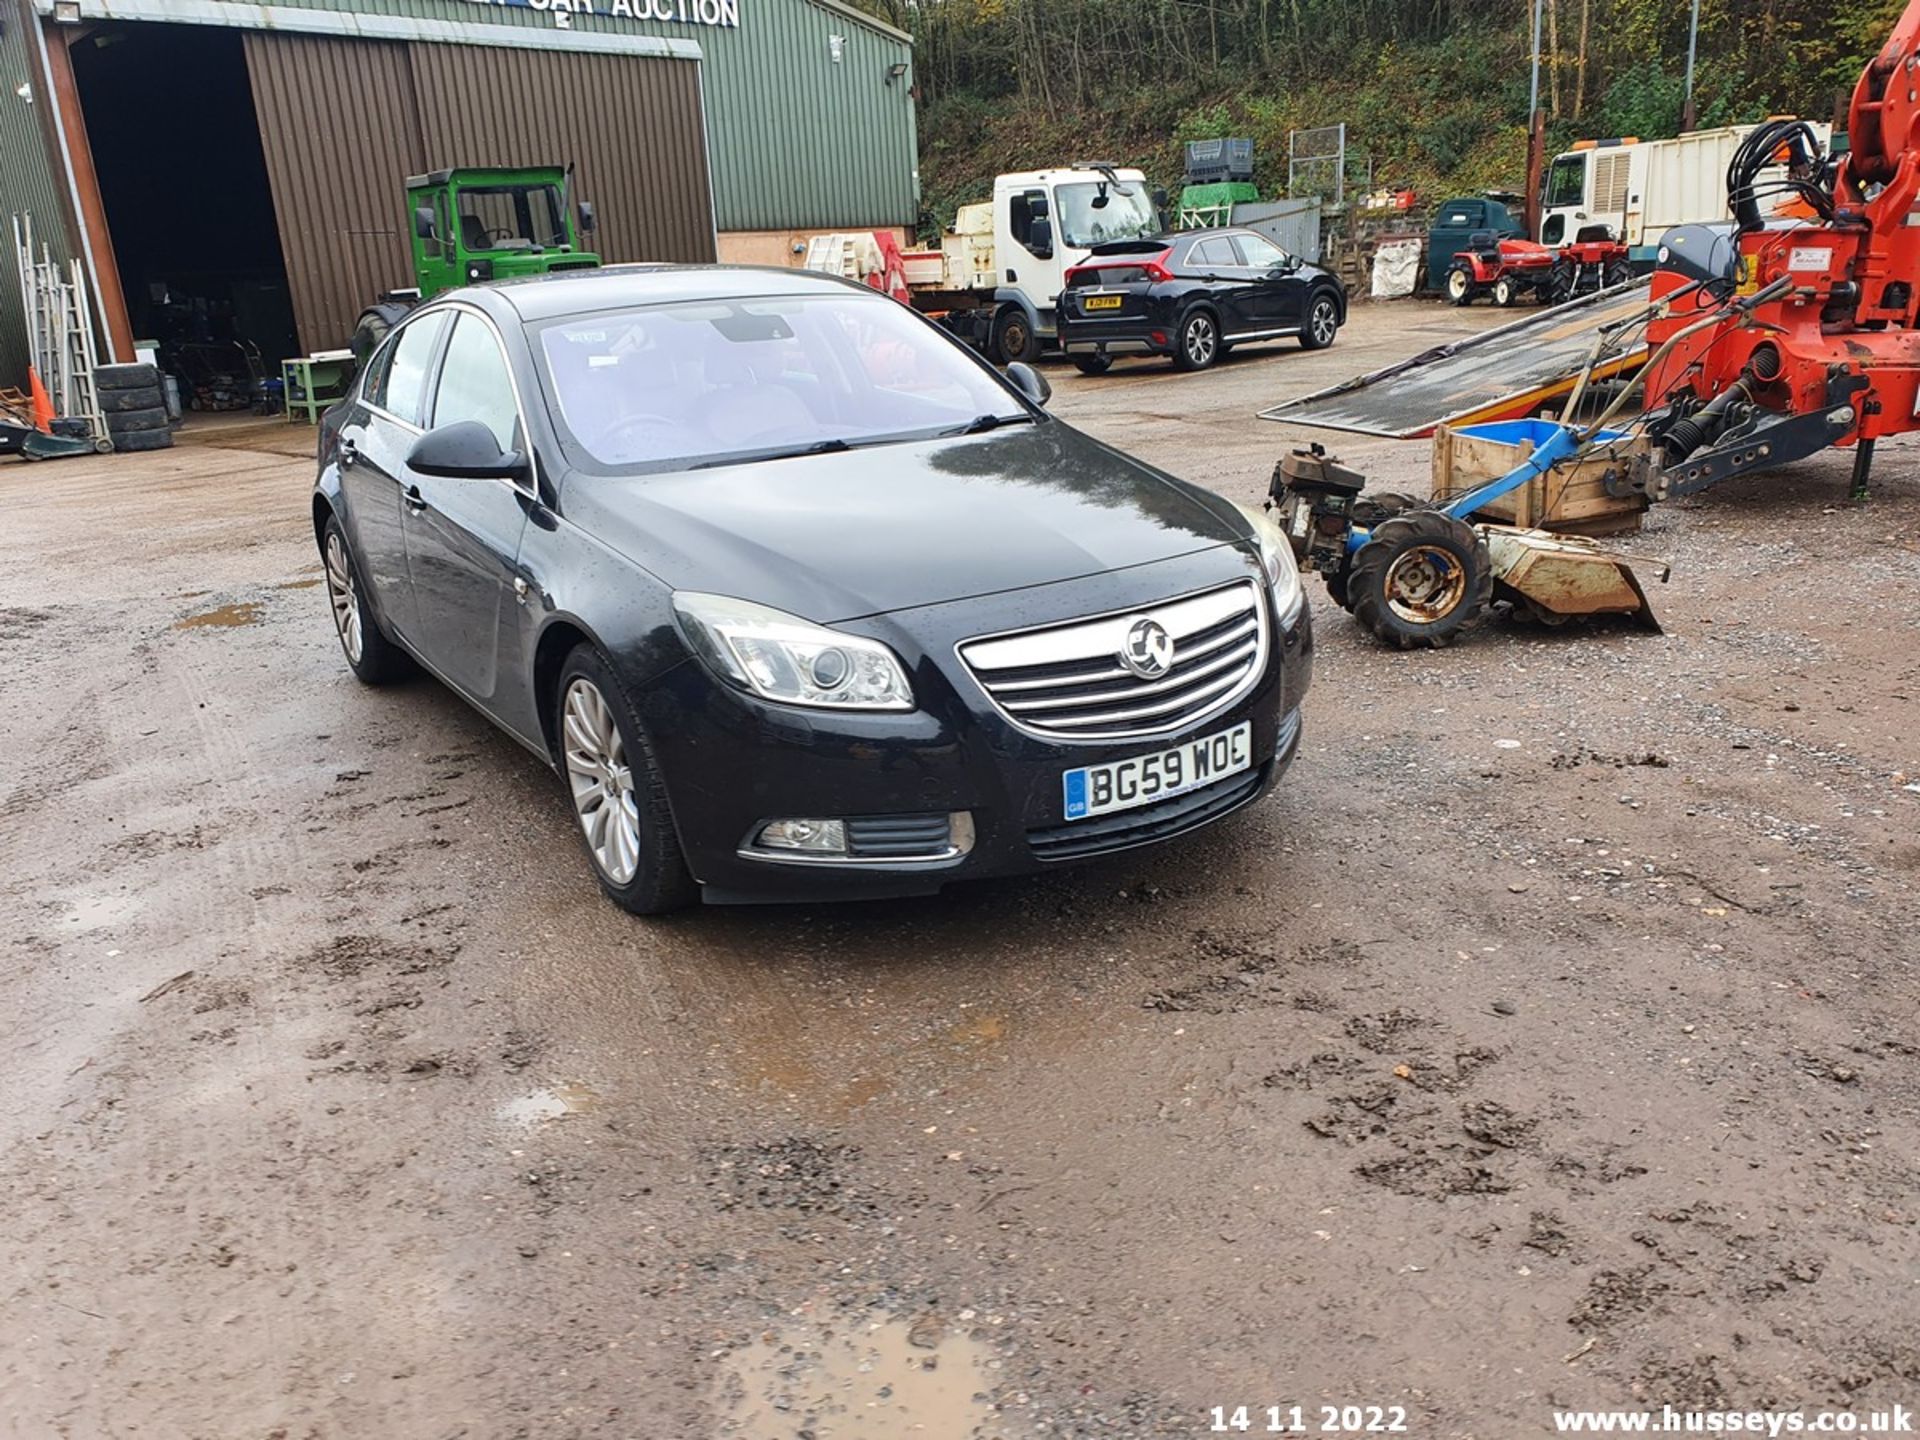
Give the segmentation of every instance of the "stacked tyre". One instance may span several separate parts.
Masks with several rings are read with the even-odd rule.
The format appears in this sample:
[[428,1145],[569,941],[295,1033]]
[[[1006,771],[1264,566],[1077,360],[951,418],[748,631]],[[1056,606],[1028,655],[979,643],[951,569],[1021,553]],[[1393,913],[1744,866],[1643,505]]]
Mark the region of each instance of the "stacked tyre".
[[115,451],[142,451],[164,449],[173,444],[162,379],[157,366],[145,363],[105,365],[95,371],[96,392]]

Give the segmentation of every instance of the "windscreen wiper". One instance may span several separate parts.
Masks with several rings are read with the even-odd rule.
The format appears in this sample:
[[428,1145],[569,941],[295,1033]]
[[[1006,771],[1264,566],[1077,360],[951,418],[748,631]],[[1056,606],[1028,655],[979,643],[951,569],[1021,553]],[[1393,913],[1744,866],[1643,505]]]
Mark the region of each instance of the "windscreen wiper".
[[687,468],[693,469],[712,468],[849,451],[853,446],[849,441],[835,437],[814,442],[804,445],[766,451],[749,451],[705,459]]
[[942,433],[949,435],[967,435],[987,432],[1006,424],[1033,423],[1034,417],[1028,414],[1002,415],[987,412],[962,425]]

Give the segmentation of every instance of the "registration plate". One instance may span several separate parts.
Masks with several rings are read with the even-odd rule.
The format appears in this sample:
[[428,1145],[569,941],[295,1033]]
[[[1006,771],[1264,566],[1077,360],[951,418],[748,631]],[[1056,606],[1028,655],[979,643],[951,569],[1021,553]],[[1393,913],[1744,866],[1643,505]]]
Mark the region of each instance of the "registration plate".
[[1084,309],[1089,311],[1115,309],[1121,308],[1125,297],[1121,295],[1096,295],[1085,297],[1083,303]]
[[1066,820],[1077,820],[1153,803],[1249,769],[1251,764],[1251,724],[1245,721],[1232,729],[1151,754],[1066,771],[1063,781]]

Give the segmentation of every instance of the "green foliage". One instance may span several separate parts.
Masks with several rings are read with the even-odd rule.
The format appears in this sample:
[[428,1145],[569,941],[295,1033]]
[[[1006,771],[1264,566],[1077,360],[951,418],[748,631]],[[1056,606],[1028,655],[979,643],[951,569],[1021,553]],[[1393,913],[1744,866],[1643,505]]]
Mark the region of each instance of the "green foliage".
[[[931,222],[946,223],[956,205],[984,196],[994,173],[1092,156],[1141,166],[1156,183],[1178,188],[1184,141],[1233,135],[1255,140],[1258,182],[1266,194],[1285,189],[1290,130],[1346,123],[1350,188],[1372,182],[1438,194],[1492,187],[1520,189],[1524,178],[1532,0],[855,0],[915,34],[924,197]],[[1702,0],[1694,102],[1702,127],[1793,112],[1827,120],[1904,6],[1897,0]],[[1550,0],[1558,27],[1542,36],[1541,96],[1552,150],[1583,137],[1673,135],[1681,120],[1689,6],[1685,0]]]

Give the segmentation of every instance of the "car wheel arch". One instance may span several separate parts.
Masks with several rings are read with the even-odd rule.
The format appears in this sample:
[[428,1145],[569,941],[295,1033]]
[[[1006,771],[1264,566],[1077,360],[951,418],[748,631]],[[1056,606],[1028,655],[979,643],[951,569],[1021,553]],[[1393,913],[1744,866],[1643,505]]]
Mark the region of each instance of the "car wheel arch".
[[533,695],[548,759],[557,766],[559,762],[558,737],[554,728],[554,712],[559,680],[567,659],[579,645],[586,644],[603,656],[607,654],[605,647],[580,621],[568,615],[557,615],[544,626],[536,642],[533,666]]

